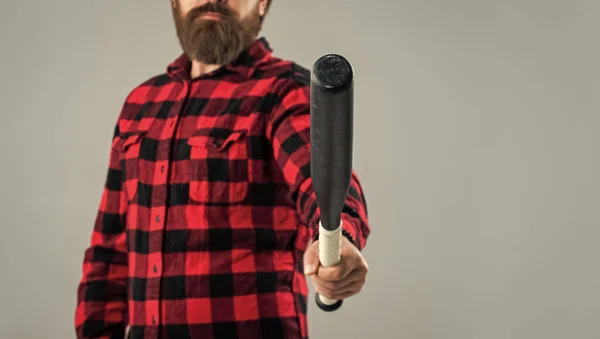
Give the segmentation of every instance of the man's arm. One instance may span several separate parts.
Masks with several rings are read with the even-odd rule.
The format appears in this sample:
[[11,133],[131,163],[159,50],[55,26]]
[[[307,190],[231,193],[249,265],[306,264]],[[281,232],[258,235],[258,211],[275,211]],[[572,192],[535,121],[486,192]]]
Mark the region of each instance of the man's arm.
[[121,173],[119,159],[119,128],[118,123],[115,128],[109,161],[108,171],[99,208],[96,217],[91,237],[91,242],[84,255],[81,280],[78,287],[75,320],[75,331],[78,339],[104,338],[109,339],[124,339],[127,315],[126,285],[128,272],[127,264],[128,260],[126,249],[125,218],[127,203],[124,192],[121,186]]
[[[276,106],[270,114],[267,130],[267,137],[272,145],[275,159],[291,189],[291,197],[295,201],[297,210],[304,222],[309,226],[311,239],[315,239],[318,235],[319,212],[310,176],[310,89],[307,78],[299,80],[286,80],[287,82],[277,93]],[[357,175],[353,170],[348,195],[342,211],[342,218],[344,234],[360,251],[364,248],[370,232],[370,228],[367,217],[367,210],[365,196]]]

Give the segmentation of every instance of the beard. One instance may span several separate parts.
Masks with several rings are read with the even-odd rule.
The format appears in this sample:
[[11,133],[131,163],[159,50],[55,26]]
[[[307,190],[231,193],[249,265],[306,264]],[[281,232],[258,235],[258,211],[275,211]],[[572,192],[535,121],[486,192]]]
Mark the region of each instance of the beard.
[[[173,16],[180,44],[185,54],[192,60],[196,60],[206,64],[217,65],[225,65],[232,62],[246,49],[254,42],[261,28],[262,21],[257,5],[246,18],[240,19],[238,14],[222,2],[213,3],[209,2],[202,6],[194,8],[184,16],[178,5],[173,8]],[[220,20],[213,20],[200,18],[201,15],[208,12],[221,14]]]

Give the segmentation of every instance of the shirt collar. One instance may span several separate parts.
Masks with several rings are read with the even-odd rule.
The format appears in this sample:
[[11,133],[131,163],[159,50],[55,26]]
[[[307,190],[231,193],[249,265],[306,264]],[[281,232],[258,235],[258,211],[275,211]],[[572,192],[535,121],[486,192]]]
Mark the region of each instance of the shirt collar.
[[[237,59],[231,63],[220,68],[212,72],[211,74],[224,71],[232,71],[238,73],[246,78],[250,78],[261,64],[266,59],[272,54],[272,49],[266,38],[262,37],[255,40],[249,48],[241,52]],[[191,62],[185,53],[183,53],[167,66],[167,74],[185,80],[189,80],[190,76]]]

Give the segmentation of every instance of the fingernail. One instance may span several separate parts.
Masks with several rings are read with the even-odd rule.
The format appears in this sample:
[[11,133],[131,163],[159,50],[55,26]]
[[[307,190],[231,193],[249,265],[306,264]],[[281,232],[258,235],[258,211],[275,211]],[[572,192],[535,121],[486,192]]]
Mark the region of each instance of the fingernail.
[[314,270],[314,265],[310,265],[310,264],[305,266],[305,273],[308,274],[313,272]]

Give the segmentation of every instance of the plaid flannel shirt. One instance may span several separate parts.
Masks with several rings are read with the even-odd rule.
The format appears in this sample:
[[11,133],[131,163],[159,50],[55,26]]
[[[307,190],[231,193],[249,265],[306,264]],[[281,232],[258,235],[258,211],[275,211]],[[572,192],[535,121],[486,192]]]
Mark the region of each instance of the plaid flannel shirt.
[[[309,71],[292,62],[274,57],[267,41],[261,37],[232,64],[192,80],[189,61],[183,54],[169,65],[165,73],[148,79],[130,92],[125,101],[114,131],[106,180],[90,243],[84,254],[82,277],[78,288],[75,326],[77,338],[125,338],[145,339],[246,338],[308,338],[306,318],[308,289],[302,263],[307,244],[318,232],[319,213],[310,181],[309,157]],[[370,232],[364,194],[354,172],[342,218],[346,235],[361,250]]]

